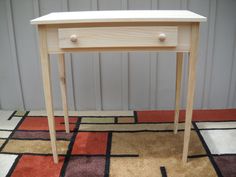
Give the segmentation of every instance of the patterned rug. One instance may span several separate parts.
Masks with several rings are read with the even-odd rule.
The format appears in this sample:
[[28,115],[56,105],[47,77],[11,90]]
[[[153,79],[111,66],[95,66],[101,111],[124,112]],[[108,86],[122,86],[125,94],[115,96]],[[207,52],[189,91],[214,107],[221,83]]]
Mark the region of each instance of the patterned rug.
[[61,112],[55,112],[58,144],[59,164],[55,165],[52,159],[48,128],[45,112],[37,111],[24,112],[20,111],[0,111],[0,177],[10,176],[17,177],[106,177],[213,177],[217,176],[232,177],[236,177],[236,143],[235,139],[236,135],[236,109],[228,110],[208,110],[194,111],[189,152],[189,160],[186,166],[182,165],[181,161],[183,141],[184,114],[183,110],[180,114],[179,134],[173,134],[173,123],[174,111],[92,111],[70,112],[70,127],[71,133],[67,134],[64,131],[63,117]]

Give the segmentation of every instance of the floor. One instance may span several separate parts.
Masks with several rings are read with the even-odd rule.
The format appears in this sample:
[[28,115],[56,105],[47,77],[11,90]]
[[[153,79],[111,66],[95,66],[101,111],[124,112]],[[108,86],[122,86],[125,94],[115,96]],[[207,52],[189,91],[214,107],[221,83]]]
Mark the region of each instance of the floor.
[[58,111],[55,113],[59,156],[59,164],[55,165],[52,160],[47,121],[44,111],[0,111],[0,177],[10,176],[17,177],[43,177],[47,176],[54,177],[77,177],[75,176],[84,177],[141,177],[197,177],[201,176],[208,177],[218,176],[231,177],[236,177],[236,143],[235,139],[236,135],[236,109],[226,109],[222,110],[200,110],[194,111],[193,118],[189,156],[189,161],[187,165],[183,167],[181,160],[183,140],[184,116],[184,110],[180,114],[179,134],[172,134],[174,111],[92,111],[70,112],[70,125],[71,133],[67,134],[64,131],[64,126],[62,112]]

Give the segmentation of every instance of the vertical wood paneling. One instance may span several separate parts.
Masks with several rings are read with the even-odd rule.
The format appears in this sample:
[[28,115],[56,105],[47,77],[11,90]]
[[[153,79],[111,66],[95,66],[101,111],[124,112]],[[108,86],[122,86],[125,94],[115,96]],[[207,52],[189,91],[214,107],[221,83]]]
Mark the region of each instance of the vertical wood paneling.
[[[186,92],[187,94],[187,84],[188,76],[187,78],[188,74],[188,53],[184,53],[184,56],[183,69],[181,89],[182,89],[181,96],[181,105],[180,105],[182,109],[185,109],[186,105],[187,96]],[[180,3],[181,6],[179,7],[183,10],[188,10],[188,8],[189,0],[181,0]]]
[[157,93],[157,61],[158,57],[157,53],[152,52],[151,54],[150,52],[150,63],[149,61],[150,67],[149,65],[150,71],[150,84],[149,93],[150,91],[149,96],[149,105],[150,109],[156,109],[157,105],[157,96],[158,98]]
[[[90,54],[83,53],[79,54],[73,54],[73,67],[74,77],[75,95],[76,109],[87,109],[91,108],[96,109],[96,105],[95,84],[96,86],[95,79],[95,75],[94,73],[98,63],[94,63],[93,58],[93,54]],[[96,76],[100,78],[100,75]]]
[[129,53],[125,52],[123,52],[122,55],[122,64],[121,62],[122,68],[122,72],[121,70],[122,74],[122,109],[124,110],[128,110],[129,108],[129,73],[128,75],[129,71]]
[[102,106],[103,106],[102,99],[102,95],[101,78],[101,65],[100,54],[98,53],[94,54],[93,53],[92,57],[94,61],[93,63],[94,75],[95,92],[95,101],[96,105],[95,105],[97,110],[101,110],[103,109]]
[[121,74],[122,68],[122,62],[121,57],[123,56],[119,53],[102,53],[101,56],[101,77],[102,97],[103,109],[122,109],[122,72]]
[[[157,107],[160,109],[173,109],[174,105],[175,91],[175,76],[176,70],[175,72],[176,66],[175,53],[164,53],[164,52],[158,54],[157,67]],[[175,1],[169,0],[159,0],[159,8],[160,10],[173,9],[171,10],[180,9],[181,5],[180,0]]]
[[159,9],[162,10],[176,10],[181,9],[181,0],[174,0],[176,1],[170,0],[159,0]]
[[212,0],[210,1],[209,14],[208,21],[208,25],[207,46],[207,53],[205,65],[205,72],[203,89],[204,89],[202,97],[202,101],[203,108],[208,108],[209,106],[209,102],[211,86],[212,71],[213,61],[213,57],[215,38],[214,39],[215,34],[216,16],[216,11],[217,5],[216,0]]
[[[59,76],[58,70],[57,57],[59,56],[54,55],[50,55],[51,63],[51,69],[52,75],[51,73],[52,81],[51,79],[52,84],[53,98],[53,105],[55,109],[62,107],[61,97],[60,90],[59,81],[58,74]],[[49,0],[51,1],[43,0],[39,0],[40,14],[40,16],[53,12],[61,11],[61,5],[60,1],[56,0]],[[58,2],[60,3],[57,3]]]
[[[68,54],[65,54],[66,72],[66,76],[67,92],[67,96],[68,106],[70,110],[75,110],[76,108],[75,94],[74,77],[73,68],[72,55],[70,53],[66,53]],[[61,0],[61,7],[62,11],[68,11],[69,9],[68,5],[68,0]]]
[[0,51],[1,55],[0,64],[0,104],[2,109],[14,109],[18,108],[20,109],[24,109],[24,104],[21,86],[18,65],[18,60],[16,50],[15,38],[12,18],[11,5],[11,1],[5,0],[4,1],[0,1],[0,20],[1,24],[0,31]]
[[[102,99],[102,94],[101,77],[101,62],[100,55],[99,53],[95,53],[93,54],[94,66],[94,73],[95,89],[95,95],[96,99],[95,100],[96,104],[96,108],[97,110],[101,110],[103,109],[102,106],[103,106]],[[98,0],[91,0],[91,10],[99,10],[98,7]]]
[[[235,0],[175,0],[85,0],[24,0],[20,1],[16,0],[4,0],[0,2],[0,23],[2,24],[0,30],[0,51],[1,55],[0,66],[0,107],[6,109],[44,109],[44,105],[40,63],[39,58],[36,29],[30,25],[29,20],[35,17],[55,11],[102,10],[135,9],[188,9],[208,17],[208,22],[201,25],[201,35],[199,49],[199,56],[197,72],[197,80],[195,108],[213,108],[236,107],[236,24],[235,20],[236,16],[235,10],[236,4]],[[121,52],[109,53],[104,52],[102,53],[82,53],[66,54],[66,63],[68,96],[69,106],[70,110],[119,109],[173,109],[174,104],[175,84],[175,53],[137,52]],[[61,109],[61,102],[56,55],[52,55],[52,72],[54,105],[56,109]],[[185,53],[182,89],[182,107],[185,107],[187,76],[187,55]]]
[[[122,106],[123,110],[128,110],[129,108],[129,73],[128,75],[129,71],[129,53],[127,52],[122,52],[122,72],[121,70],[122,74]],[[123,10],[127,10],[128,8],[128,0],[121,0],[121,9]]]
[[[94,109],[101,109],[101,97],[100,74],[100,62],[99,55],[96,53],[74,53],[73,55],[72,53],[72,58],[74,81],[75,101],[77,110]],[[94,0],[87,1],[79,0],[68,0],[69,11],[90,10],[95,10],[97,7],[97,2]]]
[[[150,58],[150,54],[147,52],[131,52],[129,55],[129,108],[132,109],[148,109],[150,106]],[[128,3],[128,9],[132,10],[145,9],[151,9],[152,4],[151,0],[144,1],[140,0],[129,0]]]
[[136,52],[131,52],[129,56],[129,103],[130,109],[149,109],[150,80],[149,81],[150,75],[150,71],[149,73],[150,65],[150,57],[149,53],[145,52],[146,53]]
[[[122,54],[120,53],[110,53],[104,52],[100,54],[101,68],[101,78],[102,98],[102,107],[104,110],[109,109],[118,109],[118,110],[122,109],[122,58]],[[122,9],[122,1],[120,0],[98,0],[98,9],[101,10],[117,10]]]
[[[195,102],[194,101],[195,108],[199,108],[197,109],[203,108],[203,104],[202,106],[203,101],[204,89],[203,84],[204,86],[205,70],[206,72],[205,66],[206,68],[207,55],[208,39],[207,37],[208,33],[209,23],[202,23],[200,26],[200,36],[199,43],[202,45],[199,45],[198,52],[197,70],[196,83]],[[190,10],[203,15],[207,17],[209,20],[209,12],[210,4],[210,0],[201,0],[197,1],[193,0],[189,0],[189,10]]]
[[231,0],[227,0],[223,1],[217,1],[216,23],[215,28],[215,34],[214,53],[213,57],[214,59],[212,69],[211,88],[210,92],[209,105],[210,108],[223,108],[227,106],[228,99],[228,95],[230,83],[231,68],[233,57],[234,44],[235,24],[236,14],[235,12],[236,2]]
[[[61,101],[61,97],[59,84],[58,69],[57,58],[59,57],[56,55],[50,55],[51,60],[52,82],[53,88],[52,86],[53,92],[54,109],[61,109],[62,106]],[[67,11],[67,2],[64,0],[59,1],[55,0],[45,1],[47,0],[39,0],[39,11],[40,15],[58,11]],[[70,111],[75,109],[74,100],[73,83],[72,81],[73,77],[71,65],[71,60],[69,55],[66,55],[66,75],[67,83],[68,91],[67,89],[68,95],[67,93],[68,99],[68,103]]]
[[131,10],[141,10],[139,9],[146,10],[144,9],[148,10],[148,9],[150,10],[151,9],[152,1],[153,0],[148,0],[142,1],[144,0],[128,0],[128,9]]
[[234,48],[233,53],[231,68],[230,71],[231,69],[230,84],[228,94],[228,102],[227,107],[235,107],[236,103],[236,22],[235,24],[234,41],[233,50]]
[[21,81],[24,99],[26,109],[36,109],[39,105],[43,105],[43,98],[42,85],[40,73],[40,62],[37,56],[37,47],[34,35],[35,35],[34,31],[32,30],[32,26],[28,23],[34,15],[33,4],[31,0],[27,0],[23,1],[12,0],[12,15],[14,23],[15,36],[16,42],[16,50],[19,62],[19,72],[20,70],[19,76],[21,77]]
[[[150,81],[149,98],[149,108],[152,109],[156,109],[157,105],[157,99],[155,98],[159,97],[157,95],[157,62],[158,56],[157,52],[151,52],[150,55]],[[153,10],[157,10],[159,5],[159,1],[157,0],[152,0],[151,3],[151,9]]]
[[98,9],[101,10],[120,10],[122,5],[122,1],[120,0],[98,0]]

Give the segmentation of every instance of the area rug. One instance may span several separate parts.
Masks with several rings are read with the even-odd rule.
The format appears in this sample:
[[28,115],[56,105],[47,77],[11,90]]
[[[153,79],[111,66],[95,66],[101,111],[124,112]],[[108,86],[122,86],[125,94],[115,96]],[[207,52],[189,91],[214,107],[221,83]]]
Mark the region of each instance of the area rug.
[[180,118],[179,130],[177,134],[173,134],[173,123],[174,111],[92,111],[70,112],[70,127],[71,133],[65,134],[62,112],[55,112],[55,120],[57,132],[57,144],[59,156],[59,163],[55,165],[52,158],[46,114],[42,111],[0,111],[0,177],[10,176],[17,177],[125,177],[213,177],[217,176],[232,177],[236,177],[236,109],[230,109],[226,110],[206,110],[194,111],[191,134],[191,139],[187,166],[183,165],[181,161],[183,143],[184,111],[181,111]]

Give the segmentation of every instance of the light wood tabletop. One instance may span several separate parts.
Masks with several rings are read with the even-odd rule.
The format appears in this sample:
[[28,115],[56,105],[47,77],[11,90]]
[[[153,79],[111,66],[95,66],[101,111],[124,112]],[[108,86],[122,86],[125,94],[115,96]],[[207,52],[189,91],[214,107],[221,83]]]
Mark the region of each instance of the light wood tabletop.
[[115,10],[113,11],[92,11],[70,12],[61,12],[51,13],[47,15],[37,18],[31,21],[31,24],[49,24],[72,23],[79,23],[84,22],[82,23],[95,22],[201,22],[206,21],[206,18],[193,12],[186,10],[128,10],[130,11],[124,10]]
[[182,73],[183,57],[184,52],[188,53],[188,65],[189,69],[188,76],[188,83],[185,120],[184,142],[182,160],[185,165],[187,161],[191,128],[192,114],[194,99],[197,58],[197,54],[199,35],[199,30],[200,22],[205,22],[207,18],[193,12],[185,10],[136,10],[122,11],[118,10],[116,11],[93,11],[71,12],[61,12],[53,13],[31,20],[31,24],[38,26],[39,42],[44,90],[45,101],[47,113],[51,143],[54,162],[58,164],[58,157],[56,141],[56,135],[52,94],[51,76],[50,67],[50,59],[49,54],[57,54],[60,79],[60,83],[66,132],[70,133],[69,126],[65,69],[65,61],[64,54],[68,52],[94,51],[98,52],[103,51],[168,51],[176,52],[176,81],[175,104],[175,115],[173,115],[174,124],[174,133],[177,133],[178,128],[180,104],[180,100]]

